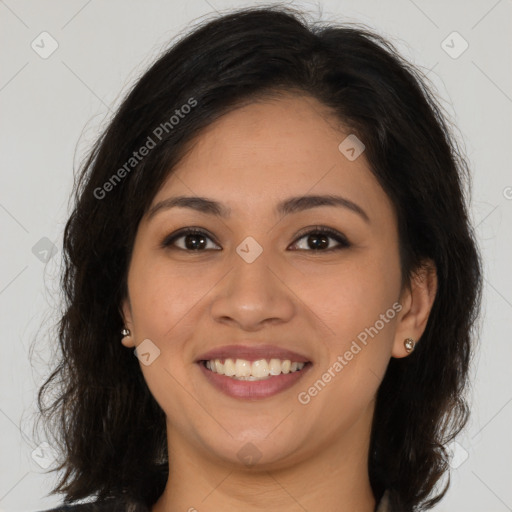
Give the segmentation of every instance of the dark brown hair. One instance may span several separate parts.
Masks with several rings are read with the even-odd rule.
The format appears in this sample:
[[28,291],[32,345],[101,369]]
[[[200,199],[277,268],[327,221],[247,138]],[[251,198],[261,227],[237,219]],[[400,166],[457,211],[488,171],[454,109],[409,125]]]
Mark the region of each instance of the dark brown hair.
[[[445,494],[448,484],[436,494],[436,488],[448,467],[446,446],[464,426],[469,416],[465,393],[473,350],[474,328],[480,303],[481,264],[467,212],[465,182],[469,179],[467,165],[424,75],[400,56],[389,42],[361,25],[309,23],[302,12],[278,6],[238,10],[202,24],[167,50],[135,84],[85,161],[76,183],[73,210],[65,228],[63,286],[66,308],[59,324],[60,360],[38,394],[39,410],[63,455],[61,480],[53,493],[64,493],[66,503],[89,497],[129,496],[151,505],[162,494],[167,477],[166,417],[146,386],[137,358],[119,343],[122,324],[120,305],[127,292],[126,281],[130,255],[139,222],[166,177],[185,152],[189,142],[216,119],[241,105],[265,96],[300,91],[322,102],[364,143],[370,168],[392,201],[398,218],[403,282],[429,258],[437,268],[438,290],[425,332],[415,351],[408,358],[391,359],[377,396],[368,464],[371,484],[376,500],[389,488],[393,509],[409,511],[430,509]],[[156,144],[143,159],[131,160],[141,147],[149,144],[148,137]],[[44,399],[56,393],[47,404]]]

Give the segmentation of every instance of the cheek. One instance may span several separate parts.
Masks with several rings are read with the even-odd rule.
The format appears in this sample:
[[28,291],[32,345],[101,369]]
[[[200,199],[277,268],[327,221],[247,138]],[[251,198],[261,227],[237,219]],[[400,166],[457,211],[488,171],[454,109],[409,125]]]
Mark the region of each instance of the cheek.
[[170,330],[182,331],[195,307],[201,307],[201,300],[214,285],[216,281],[212,275],[206,271],[198,268],[191,272],[190,266],[186,268],[178,264],[172,264],[164,258],[156,258],[141,254],[132,261],[129,277],[129,288],[135,325],[140,329],[140,336],[161,339],[170,334]]
[[[397,301],[400,289],[400,271],[398,257],[390,251],[387,258],[356,256],[323,276],[317,274],[315,279],[310,279],[308,284],[307,304],[328,328],[319,341],[324,345],[326,357],[321,360],[318,370],[321,382],[317,387],[322,390],[317,394],[324,396],[317,401],[324,413],[334,421],[337,414],[359,411],[368,404],[376,392],[390,359],[397,313],[400,307]],[[324,392],[322,381],[326,383]]]
[[190,356],[187,350],[187,343],[197,327],[197,317],[194,316],[195,308],[200,308],[205,295],[215,282],[212,276],[210,280],[206,272],[187,272],[178,265],[169,263],[165,258],[156,257],[142,251],[134,254],[129,274],[129,287],[134,324],[136,328],[137,343],[145,339],[150,339],[160,350],[158,357],[148,366],[141,364],[141,370],[152,395],[169,417],[178,418],[176,422],[185,421],[184,411],[190,408],[190,393],[194,394],[194,389],[188,389],[188,372],[191,368]]
[[307,290],[303,300],[324,322],[329,329],[329,337],[334,339],[343,346],[346,342],[356,337],[358,333],[371,326],[391,307],[399,297],[400,289],[400,271],[398,262],[392,257],[386,259],[372,258],[356,255],[338,265],[326,268],[321,272],[316,272],[314,276],[310,273],[305,273],[302,284],[296,287],[300,290]]

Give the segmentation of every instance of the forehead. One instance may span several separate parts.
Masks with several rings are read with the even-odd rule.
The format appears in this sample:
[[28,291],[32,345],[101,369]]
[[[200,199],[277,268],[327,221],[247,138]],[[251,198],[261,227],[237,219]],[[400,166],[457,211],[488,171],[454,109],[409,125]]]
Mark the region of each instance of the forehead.
[[370,213],[381,215],[381,209],[391,208],[388,198],[371,172],[363,153],[352,162],[340,151],[339,146],[350,134],[323,104],[308,96],[291,95],[274,99],[268,99],[249,104],[226,114],[203,130],[192,142],[189,150],[166,180],[154,199],[153,204],[171,195],[185,194],[212,197],[235,210],[242,208],[246,211],[268,202],[277,202],[284,197],[295,195],[339,193],[358,203]]

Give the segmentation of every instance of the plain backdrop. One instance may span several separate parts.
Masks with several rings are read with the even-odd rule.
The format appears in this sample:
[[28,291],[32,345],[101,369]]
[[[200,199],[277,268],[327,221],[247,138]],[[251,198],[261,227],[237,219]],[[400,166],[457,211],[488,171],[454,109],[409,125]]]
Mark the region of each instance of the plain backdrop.
[[[175,38],[201,20],[232,9],[257,3],[221,0],[153,1],[99,0],[38,1],[0,0],[0,65],[1,153],[0,220],[2,249],[0,271],[0,511],[36,511],[60,504],[60,496],[47,496],[57,476],[42,467],[51,463],[51,450],[33,431],[36,392],[52,363],[52,337],[45,334],[55,320],[58,309],[58,282],[62,234],[67,212],[74,171],[134,81]],[[315,2],[289,2],[319,19],[364,23],[391,40],[405,57],[427,72],[444,107],[458,128],[456,133],[469,159],[473,175],[472,218],[484,259],[485,283],[479,352],[475,360],[470,398],[472,415],[468,426],[452,447],[451,487],[435,512],[504,512],[512,510],[512,342],[511,338],[512,288],[511,256],[512,186],[511,158],[512,134],[512,2],[508,0],[392,0],[323,1]],[[35,338],[42,338],[30,352]]]

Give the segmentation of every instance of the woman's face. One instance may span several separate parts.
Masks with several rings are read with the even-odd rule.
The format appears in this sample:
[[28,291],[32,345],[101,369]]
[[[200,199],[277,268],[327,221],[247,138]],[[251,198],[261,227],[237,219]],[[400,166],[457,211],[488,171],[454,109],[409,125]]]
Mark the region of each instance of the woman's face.
[[[364,152],[356,158],[359,150],[327,115],[323,106],[311,97],[293,96],[252,104],[229,113],[208,127],[155,195],[150,212],[139,225],[128,275],[129,298],[123,305],[124,317],[133,335],[122,342],[127,346],[144,345],[140,348],[141,368],[150,390],[166,414],[170,446],[228,464],[246,464],[250,460],[275,467],[289,465],[329,450],[364,450],[369,437],[375,395],[391,356],[404,357],[403,338],[414,335],[404,330],[397,225],[391,202],[368,168]],[[275,374],[257,382],[214,373],[200,362],[207,352],[229,346],[217,355],[225,370],[266,374],[264,359]],[[200,197],[216,203],[226,216],[216,215],[216,208],[193,203],[171,207],[169,200],[178,196]],[[340,203],[326,205],[290,199],[313,196],[340,196]],[[285,373],[289,367],[285,360],[308,363],[298,372]],[[199,234],[170,236],[188,227],[203,231]],[[330,229],[335,235],[318,233],[318,227]],[[292,207],[278,209],[284,203]]]

